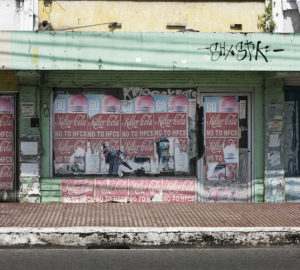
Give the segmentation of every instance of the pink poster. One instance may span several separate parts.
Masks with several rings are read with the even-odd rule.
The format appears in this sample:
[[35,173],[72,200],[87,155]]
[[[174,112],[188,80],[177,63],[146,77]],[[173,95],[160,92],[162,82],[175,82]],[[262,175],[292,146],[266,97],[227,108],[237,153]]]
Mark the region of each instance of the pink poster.
[[154,155],[154,139],[121,139],[121,145],[123,146],[125,154],[130,157],[137,156],[153,157]]
[[90,175],[97,174],[105,174],[122,176],[132,174],[137,171],[145,173],[177,172],[188,172],[188,122],[188,103],[185,96],[173,96],[169,109],[173,112],[154,112],[154,99],[150,96],[141,96],[131,105],[135,107],[135,113],[120,113],[121,103],[115,97],[108,95],[63,95],[56,97],[64,104],[63,108],[54,112],[54,137],[53,141],[54,151],[54,166],[56,174],[64,175],[78,173]]
[[87,114],[79,113],[56,113],[54,119],[54,130],[55,128],[54,137],[55,139],[64,138],[70,139],[87,138]]
[[88,119],[87,132],[87,137],[92,138],[120,138],[120,114],[97,114],[91,118]]
[[188,136],[187,131],[187,113],[183,112],[184,113],[155,113],[154,116],[154,134],[155,138],[172,137],[186,137]]
[[121,137],[124,138],[150,138],[154,136],[153,125],[153,113],[139,113],[137,114],[122,114],[121,117]]
[[129,182],[129,201],[132,203],[141,203],[158,202],[162,202],[163,192],[162,190],[163,186],[163,180],[161,179],[130,179]]
[[107,202],[127,202],[128,200],[128,179],[99,179],[95,180],[95,201],[100,203]]
[[76,160],[79,161],[79,159],[84,158],[85,156],[87,141],[83,139],[55,139],[54,142],[54,149],[55,159],[56,163],[76,163]]
[[94,180],[62,180],[62,201],[66,203],[90,203],[94,202]]
[[163,202],[174,203],[182,203],[195,202],[196,200],[196,179],[163,179]]
[[14,150],[13,131],[14,129],[13,114],[0,114],[0,190],[13,190],[14,174]]
[[111,150],[116,151],[118,151],[120,148],[120,139],[116,139],[104,138],[102,139],[90,139],[90,145],[91,149],[95,152],[99,151],[103,151],[103,148],[105,148],[105,146],[109,146]]
[[238,128],[239,122],[238,113],[206,113],[206,121],[205,123],[206,127],[205,131],[206,143],[206,158],[209,163],[238,163],[239,158],[239,154],[238,150],[239,146],[238,133]]

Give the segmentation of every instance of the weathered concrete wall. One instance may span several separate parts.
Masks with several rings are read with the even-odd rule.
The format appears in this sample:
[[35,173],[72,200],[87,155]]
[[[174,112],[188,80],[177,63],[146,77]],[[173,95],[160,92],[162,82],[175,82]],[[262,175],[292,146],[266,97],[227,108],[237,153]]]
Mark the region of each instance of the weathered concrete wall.
[[265,100],[265,202],[283,202],[285,199],[284,188],[284,162],[283,135],[284,131],[283,127],[284,107],[284,93],[283,88],[284,84],[284,80],[280,78],[274,78],[270,79],[266,79]]
[[[167,29],[166,25],[170,23],[184,24],[186,29],[192,29],[204,32],[259,32],[257,25],[258,15],[263,13],[264,9],[264,2],[259,0],[255,1],[199,1],[195,2],[161,1],[93,1],[73,1],[39,0],[39,19],[40,23],[46,20],[49,22],[54,30],[74,27],[74,30],[87,31],[101,31],[148,32],[177,31],[182,28]],[[117,22],[122,24],[121,28],[108,28],[108,22]],[[242,24],[242,29],[235,30],[230,28],[230,24]],[[91,27],[84,26],[95,25]]]
[[[40,135],[40,127],[33,127],[31,124],[31,119],[34,118],[40,119],[40,95],[39,82],[40,78],[38,73],[32,72],[23,72],[21,71],[16,74],[19,76],[20,82],[19,100],[18,109],[18,125],[19,135],[17,138],[17,142],[20,146],[22,140],[31,140],[33,137],[37,142]],[[22,156],[20,151],[17,155],[19,162],[19,168],[17,168],[18,176],[18,200],[21,202],[25,202],[29,203],[40,202],[40,185],[39,181],[40,175],[40,170],[30,172],[29,174],[22,169],[24,165],[33,164],[37,164],[40,168],[40,152],[35,157],[23,155]],[[22,114],[21,108],[23,103],[28,103],[32,104],[33,108],[33,114],[29,117]]]
[[122,228],[88,227],[84,228],[74,227],[68,228],[0,228],[0,247],[6,247],[23,246],[27,247],[42,246],[96,248],[147,246],[168,246],[179,245],[204,248],[211,247],[226,247],[230,246],[241,247],[271,246],[300,245],[300,228]]

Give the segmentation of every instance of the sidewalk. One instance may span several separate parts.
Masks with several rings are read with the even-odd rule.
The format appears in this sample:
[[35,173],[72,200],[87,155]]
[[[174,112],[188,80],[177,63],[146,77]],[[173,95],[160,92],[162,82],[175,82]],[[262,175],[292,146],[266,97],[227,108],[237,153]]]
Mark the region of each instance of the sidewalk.
[[0,246],[35,246],[44,245],[71,247],[113,247],[183,245],[199,247],[220,246],[296,245],[300,246],[300,203],[266,204],[205,204],[201,203],[183,204],[166,204],[160,203],[138,204],[113,203],[101,204],[65,204],[61,203],[23,204],[7,203],[0,205]]

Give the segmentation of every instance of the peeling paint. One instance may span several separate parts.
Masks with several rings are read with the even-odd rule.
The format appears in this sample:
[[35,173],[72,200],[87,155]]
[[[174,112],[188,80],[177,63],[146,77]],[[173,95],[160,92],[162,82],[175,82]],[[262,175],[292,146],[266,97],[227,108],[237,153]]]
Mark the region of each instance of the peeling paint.
[[39,65],[39,54],[38,56],[39,51],[38,47],[32,47],[32,49],[31,49],[33,61],[36,67],[40,66]]
[[41,194],[39,179],[38,177],[31,177],[33,178],[28,177],[26,178],[20,178],[20,185],[19,194],[18,198],[20,202],[25,203],[36,203],[40,202]]

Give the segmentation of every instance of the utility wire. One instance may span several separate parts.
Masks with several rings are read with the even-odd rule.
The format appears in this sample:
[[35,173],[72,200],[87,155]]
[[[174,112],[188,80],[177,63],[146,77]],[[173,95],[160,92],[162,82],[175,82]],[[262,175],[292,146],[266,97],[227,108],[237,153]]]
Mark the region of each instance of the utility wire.
[[105,25],[117,25],[117,22],[111,22],[107,23],[102,23],[90,25],[83,26],[73,27],[66,28],[54,30],[57,31],[61,31],[70,30],[84,28],[96,26]]

